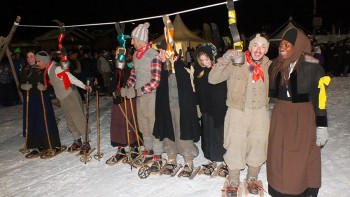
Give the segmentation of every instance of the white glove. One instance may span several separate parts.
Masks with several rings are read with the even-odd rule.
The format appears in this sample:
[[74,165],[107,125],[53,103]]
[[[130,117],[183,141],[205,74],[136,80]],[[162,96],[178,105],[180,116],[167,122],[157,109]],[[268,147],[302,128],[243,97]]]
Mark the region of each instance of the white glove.
[[316,137],[317,137],[316,141],[316,145],[319,146],[324,146],[328,140],[329,136],[328,132],[328,128],[326,127],[317,127],[316,132]]
[[125,93],[127,98],[129,99],[137,97],[136,96],[135,89],[131,87],[126,89],[126,93]]
[[46,90],[45,86],[41,83],[38,83],[37,85],[37,89],[40,91],[45,91]]
[[126,88],[122,87],[120,90],[121,97],[125,97],[126,95],[126,90],[127,92]]
[[21,89],[24,90],[28,91],[32,88],[32,84],[26,83],[25,84],[21,84]]

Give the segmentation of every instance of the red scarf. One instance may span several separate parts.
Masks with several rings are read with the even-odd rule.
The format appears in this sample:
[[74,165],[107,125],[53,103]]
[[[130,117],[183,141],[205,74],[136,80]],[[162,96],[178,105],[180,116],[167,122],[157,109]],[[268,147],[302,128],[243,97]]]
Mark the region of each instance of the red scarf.
[[69,73],[69,69],[68,69],[66,70],[65,70],[57,74],[57,77],[63,80],[64,86],[67,91],[71,85],[70,79],[69,78],[67,74],[68,71]]
[[150,47],[152,43],[152,41],[148,43],[143,47],[141,47],[141,48],[137,50],[136,54],[136,58],[139,59],[141,59],[143,56],[147,51]]
[[262,69],[260,64],[256,64],[253,60],[251,56],[251,54],[249,50],[248,49],[245,53],[246,59],[249,65],[253,66],[254,67],[253,71],[253,75],[252,78],[254,82],[258,81],[260,77],[264,82],[264,73]]
[[47,76],[48,70],[52,65],[53,62],[51,60],[48,65],[46,67],[44,73],[44,85],[46,89],[48,85],[46,84],[50,83],[50,80],[47,80]]

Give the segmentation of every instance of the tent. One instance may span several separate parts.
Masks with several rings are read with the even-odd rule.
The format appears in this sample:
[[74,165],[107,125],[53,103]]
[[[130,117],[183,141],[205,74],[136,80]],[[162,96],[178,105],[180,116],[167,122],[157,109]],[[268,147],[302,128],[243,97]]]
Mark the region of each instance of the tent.
[[[186,52],[188,47],[192,47],[196,48],[198,45],[211,42],[201,38],[188,29],[187,27],[182,20],[179,14],[177,14],[173,22],[174,32],[175,47],[177,51],[182,50],[184,55]],[[153,44],[159,44],[164,38],[164,33],[163,35],[159,37],[153,41]]]
[[305,34],[311,34],[311,32],[302,26],[297,23],[290,17],[289,20],[280,27],[274,32],[270,35],[270,42],[279,42],[282,38],[283,35],[286,30],[292,27],[295,27],[304,31]]

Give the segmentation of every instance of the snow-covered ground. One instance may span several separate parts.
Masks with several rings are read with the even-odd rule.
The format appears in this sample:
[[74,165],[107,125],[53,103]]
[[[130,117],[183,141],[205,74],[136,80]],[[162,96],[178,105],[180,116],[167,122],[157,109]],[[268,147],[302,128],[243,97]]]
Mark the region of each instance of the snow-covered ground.
[[[140,179],[137,174],[137,169],[131,170],[129,165],[120,163],[114,166],[105,165],[105,161],[114,154],[116,149],[110,145],[110,135],[109,130],[111,97],[100,97],[101,147],[104,156],[100,161],[93,159],[85,164],[74,154],[64,152],[54,158],[47,160],[36,159],[28,160],[17,150],[25,144],[22,135],[22,106],[16,106],[0,109],[0,196],[36,196],[159,196],[192,196],[210,197],[221,196],[221,191],[224,181],[222,177],[212,178],[202,175],[197,175],[192,181],[186,178],[152,175],[146,179]],[[350,125],[349,121],[350,107],[350,78],[333,78],[328,90],[328,111],[330,139],[322,151],[322,186],[319,193],[319,197],[336,197],[347,196],[346,192],[350,185],[350,138]],[[72,138],[66,127],[66,123],[60,108],[55,107],[56,116],[60,118],[59,127],[62,144],[69,146],[72,142]],[[95,97],[90,98],[90,126],[93,131],[90,135],[92,147],[96,147],[97,143]],[[264,164],[260,177],[264,184],[264,188],[267,189],[266,172]],[[197,166],[202,164],[206,161],[202,153],[193,161]],[[178,155],[178,162],[183,163],[182,158]],[[246,174],[245,170],[241,174],[242,180]],[[200,149],[200,142],[196,143]]]

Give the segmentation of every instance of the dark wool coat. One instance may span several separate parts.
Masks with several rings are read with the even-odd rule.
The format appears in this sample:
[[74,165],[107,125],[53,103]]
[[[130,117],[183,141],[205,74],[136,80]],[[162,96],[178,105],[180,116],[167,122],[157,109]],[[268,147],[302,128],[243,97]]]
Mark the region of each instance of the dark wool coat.
[[[180,132],[181,130],[180,139],[183,140],[191,140],[198,141],[200,134],[200,127],[198,118],[197,113],[195,97],[191,84],[190,74],[185,69],[186,65],[181,61],[175,61],[175,74],[177,83],[178,91],[180,114]],[[153,135],[161,140],[165,138],[169,138],[170,140],[175,141],[173,126],[171,116],[169,101],[169,92],[168,79],[169,71],[162,69],[160,83],[157,89],[156,96],[156,105],[155,114],[156,118],[154,128]],[[163,69],[165,64],[162,64]]]

